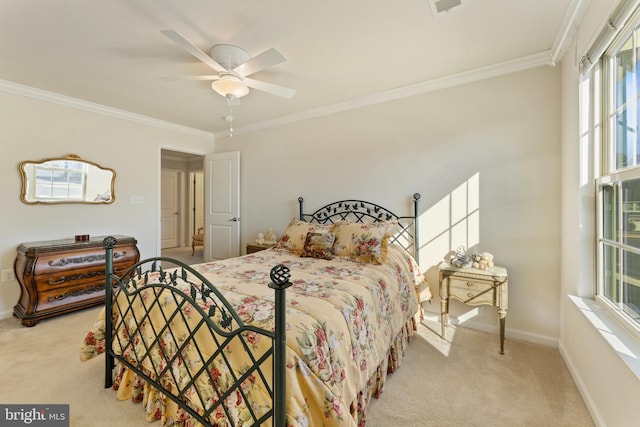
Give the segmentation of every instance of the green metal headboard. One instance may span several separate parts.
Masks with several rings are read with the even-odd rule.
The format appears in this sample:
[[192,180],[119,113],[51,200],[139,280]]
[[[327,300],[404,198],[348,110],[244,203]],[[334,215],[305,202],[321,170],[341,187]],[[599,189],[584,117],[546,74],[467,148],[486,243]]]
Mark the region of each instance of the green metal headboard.
[[390,239],[390,243],[396,243],[402,247],[418,261],[419,257],[418,226],[418,203],[421,196],[418,192],[412,195],[413,203],[413,216],[400,216],[381,206],[374,203],[360,200],[344,200],[331,203],[320,208],[311,214],[304,213],[303,197],[298,197],[300,220],[308,222],[324,224],[331,224],[341,221],[349,221],[359,223],[397,220],[399,225],[397,231]]

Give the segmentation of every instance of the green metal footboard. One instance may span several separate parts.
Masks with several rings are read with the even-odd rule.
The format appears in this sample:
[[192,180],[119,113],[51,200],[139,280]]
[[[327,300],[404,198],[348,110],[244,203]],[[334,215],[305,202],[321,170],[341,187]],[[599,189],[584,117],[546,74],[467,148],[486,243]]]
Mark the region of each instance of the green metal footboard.
[[[221,415],[231,419],[231,409],[227,402],[230,398],[244,402],[243,409],[249,418],[242,421],[244,425],[261,425],[268,423],[276,427],[286,427],[286,320],[285,289],[291,285],[289,269],[281,264],[271,270],[269,287],[275,290],[274,327],[272,331],[245,324],[219,290],[198,272],[186,264],[167,258],[158,257],[140,261],[118,277],[113,272],[113,248],[117,239],[108,236],[104,241],[106,252],[106,301],[105,324],[106,348],[105,387],[112,387],[115,359],[173,401],[189,415],[205,425],[212,425],[216,416]],[[264,407],[252,407],[250,394],[254,387],[266,390],[272,403]],[[225,350],[231,346],[244,349],[243,357],[251,362],[250,367],[233,361]],[[267,348],[251,346],[248,337],[255,334],[268,337],[271,343]],[[200,347],[194,338],[215,344],[213,354]],[[224,385],[219,384],[218,371],[229,372]],[[271,359],[272,378],[261,371]],[[172,262],[178,268],[167,270],[162,268],[162,261]],[[188,352],[189,360],[184,359]]]

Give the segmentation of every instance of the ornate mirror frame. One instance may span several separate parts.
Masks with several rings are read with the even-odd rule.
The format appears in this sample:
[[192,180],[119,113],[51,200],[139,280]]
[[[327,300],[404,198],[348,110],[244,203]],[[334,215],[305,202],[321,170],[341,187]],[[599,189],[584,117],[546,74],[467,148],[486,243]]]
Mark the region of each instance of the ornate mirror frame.
[[39,161],[24,161],[20,163],[19,168],[22,180],[21,201],[27,204],[49,204],[72,203],[97,204],[109,204],[115,202],[115,180],[116,172],[112,169],[103,167],[96,163],[84,160],[74,154],[59,158],[50,158]]

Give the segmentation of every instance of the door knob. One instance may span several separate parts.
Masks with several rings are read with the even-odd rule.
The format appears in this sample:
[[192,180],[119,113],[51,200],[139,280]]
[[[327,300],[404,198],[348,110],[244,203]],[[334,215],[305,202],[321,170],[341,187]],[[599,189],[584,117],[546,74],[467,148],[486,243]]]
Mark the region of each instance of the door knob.
[[228,221],[238,222],[239,220],[239,218],[235,217],[233,218],[232,218]]

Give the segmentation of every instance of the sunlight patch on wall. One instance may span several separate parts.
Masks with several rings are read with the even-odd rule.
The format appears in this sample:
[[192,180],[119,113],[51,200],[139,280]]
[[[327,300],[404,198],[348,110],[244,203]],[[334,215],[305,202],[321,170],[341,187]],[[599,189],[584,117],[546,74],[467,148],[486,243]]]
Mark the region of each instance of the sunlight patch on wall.
[[480,180],[479,173],[476,173],[420,215],[420,234],[419,238],[422,243],[420,250],[420,265],[433,265],[444,259],[449,252],[454,251],[461,245],[470,248],[478,245],[480,241]]
[[440,262],[450,249],[450,237],[448,232],[449,228],[449,216],[450,196],[448,195],[421,214],[419,219],[420,225],[420,233],[419,240],[421,243],[419,264],[422,266],[432,265]]

